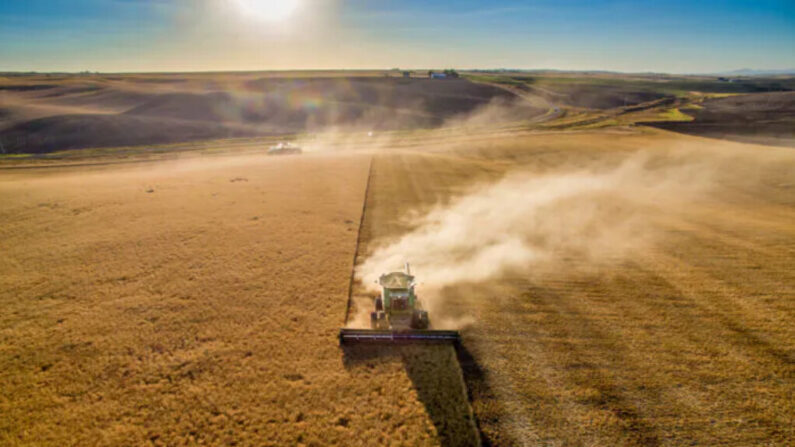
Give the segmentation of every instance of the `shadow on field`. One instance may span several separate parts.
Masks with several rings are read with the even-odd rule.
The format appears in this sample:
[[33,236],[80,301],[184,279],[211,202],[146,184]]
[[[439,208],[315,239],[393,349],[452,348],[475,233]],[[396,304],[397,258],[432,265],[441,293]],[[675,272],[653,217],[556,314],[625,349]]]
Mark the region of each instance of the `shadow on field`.
[[481,441],[475,421],[470,409],[467,392],[459,366],[456,349],[447,345],[414,345],[394,346],[372,345],[347,345],[342,348],[344,355],[343,359],[346,370],[366,367],[375,368],[377,364],[395,362],[401,362],[416,391],[418,399],[422,402],[428,415],[435,427],[442,446],[467,446],[490,445]]
[[[495,415],[490,416],[498,420],[503,410],[499,405],[494,393],[488,383],[486,373],[473,355],[462,342],[456,346],[457,359],[462,371],[468,402],[472,402],[475,395],[481,400],[488,399],[497,405],[493,406],[498,409]],[[480,445],[485,447],[495,445],[514,445],[515,441],[507,438],[499,440],[493,439],[491,434],[483,431],[479,421],[488,415],[478,414],[475,418],[475,423],[480,439]]]

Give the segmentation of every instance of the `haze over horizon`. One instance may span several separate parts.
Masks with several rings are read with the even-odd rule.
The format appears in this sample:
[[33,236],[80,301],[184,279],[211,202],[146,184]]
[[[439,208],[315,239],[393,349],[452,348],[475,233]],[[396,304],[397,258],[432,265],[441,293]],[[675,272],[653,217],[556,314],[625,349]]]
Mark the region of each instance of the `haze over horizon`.
[[310,0],[31,0],[0,3],[0,71],[78,71],[125,72],[291,70],[309,69],[468,68],[497,68],[624,71],[631,72],[702,73],[728,72],[747,67],[757,70],[791,70],[795,64],[795,3],[783,1],[674,1],[661,5],[641,5],[625,1],[479,1],[473,0],[425,2],[420,1]]

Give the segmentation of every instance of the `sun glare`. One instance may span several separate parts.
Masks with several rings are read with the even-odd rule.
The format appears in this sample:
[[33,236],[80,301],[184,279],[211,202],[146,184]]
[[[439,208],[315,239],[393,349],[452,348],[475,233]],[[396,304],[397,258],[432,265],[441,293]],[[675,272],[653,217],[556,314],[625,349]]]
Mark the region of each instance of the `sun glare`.
[[242,12],[254,18],[271,22],[279,22],[287,20],[295,11],[299,7],[300,0],[237,0]]

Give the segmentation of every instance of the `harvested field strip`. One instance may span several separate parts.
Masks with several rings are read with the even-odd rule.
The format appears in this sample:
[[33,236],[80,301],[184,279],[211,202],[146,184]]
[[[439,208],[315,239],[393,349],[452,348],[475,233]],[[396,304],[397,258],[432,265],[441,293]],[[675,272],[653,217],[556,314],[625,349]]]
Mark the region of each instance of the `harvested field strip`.
[[[371,373],[385,381],[393,380],[396,365],[401,365],[410,379],[419,399],[433,423],[441,445],[470,446],[482,445],[468,399],[468,395],[455,347],[443,345],[425,345],[421,346],[344,346],[346,363],[350,369],[361,368],[365,364],[372,368]],[[356,259],[363,259],[374,245],[398,233],[392,231],[401,224],[401,212],[409,210],[405,207],[413,198],[428,193],[413,186],[402,183],[405,177],[393,177],[393,164],[397,163],[402,169],[403,163],[417,163],[417,154],[385,154],[374,156],[371,162],[368,189],[360,233]],[[356,307],[370,304],[369,294],[361,283],[352,282],[352,296],[347,313],[348,318],[356,311]],[[435,167],[445,163],[445,157],[423,156]]]
[[[632,258],[608,268],[590,265],[587,259],[571,259],[554,269],[539,268],[523,277],[509,277],[490,283],[447,288],[445,306],[451,313],[472,316],[476,322],[464,330],[464,345],[459,358],[483,441],[497,445],[549,444],[554,445],[754,445],[761,444],[784,445],[791,438],[792,382],[795,372],[792,320],[795,293],[791,268],[793,253],[792,202],[786,179],[792,174],[793,160],[756,165],[741,157],[734,160],[719,158],[721,168],[708,197],[682,204],[649,223],[649,230],[661,236],[657,248],[637,252]],[[381,175],[381,188],[374,189],[372,216],[384,224],[363,230],[388,236],[365,238],[364,253],[374,249],[377,243],[412,230],[412,221],[393,218],[409,210],[427,210],[466,190],[468,185],[500,178],[512,159],[531,171],[550,173],[562,167],[606,166],[640,148],[664,154],[668,146],[689,145],[691,153],[715,149],[706,140],[672,137],[668,134],[610,134],[603,144],[595,132],[578,136],[530,136],[517,142],[456,147],[454,156],[408,152],[385,154],[375,159],[374,179]],[[726,151],[738,157],[741,146],[727,143]],[[782,153],[771,148],[755,147],[746,150]]]

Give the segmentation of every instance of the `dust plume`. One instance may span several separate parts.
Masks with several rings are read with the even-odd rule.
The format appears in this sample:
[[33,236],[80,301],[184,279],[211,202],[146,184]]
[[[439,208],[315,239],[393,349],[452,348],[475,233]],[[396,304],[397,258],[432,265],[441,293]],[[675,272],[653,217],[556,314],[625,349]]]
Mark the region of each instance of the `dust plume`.
[[548,110],[523,98],[506,99],[497,97],[467,113],[462,113],[446,119],[442,127],[465,129],[482,128],[492,129],[496,126],[522,123],[542,115]]
[[364,126],[355,127],[351,126],[329,126],[319,131],[300,135],[293,141],[305,151],[312,153],[372,152],[392,147],[396,140],[393,132],[384,132],[372,130]]
[[609,168],[539,175],[525,172],[512,173],[493,184],[481,185],[444,206],[438,206],[410,222],[414,230],[380,247],[356,271],[364,284],[371,284],[381,273],[399,269],[405,261],[410,261],[420,283],[421,295],[431,311],[443,288],[456,284],[485,282],[510,273],[527,274],[540,270],[554,272],[565,265],[567,269],[587,268],[625,261],[635,251],[647,248],[655,242],[654,218],[676,211],[678,204],[697,199],[710,187],[712,175],[708,165],[686,158],[656,158],[649,155],[637,155]]

